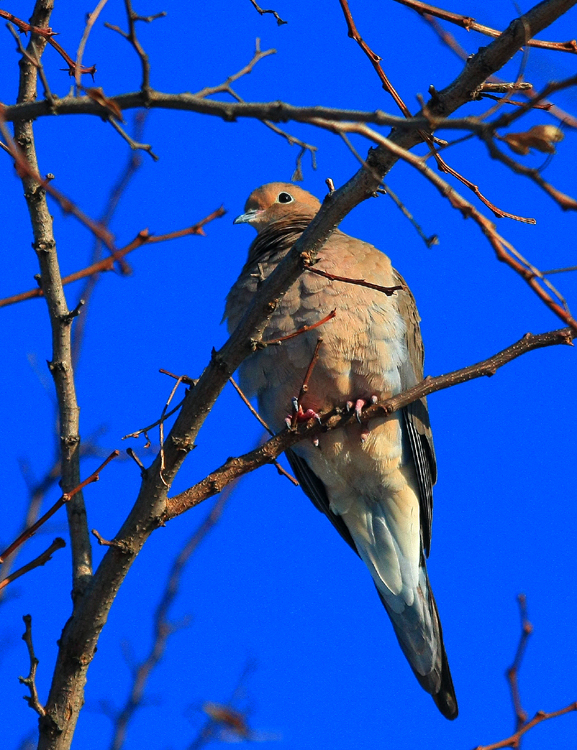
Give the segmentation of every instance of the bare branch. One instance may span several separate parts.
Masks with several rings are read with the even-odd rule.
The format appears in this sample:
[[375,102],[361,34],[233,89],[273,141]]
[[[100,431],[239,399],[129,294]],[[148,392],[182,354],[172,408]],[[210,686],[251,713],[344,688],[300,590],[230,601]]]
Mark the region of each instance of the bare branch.
[[77,88],[78,90],[81,85],[81,76],[83,71],[82,66],[82,60],[85,48],[88,38],[95,23],[108,0],[100,0],[93,12],[88,15],[83,34],[77,51],[76,60],[74,68],[74,75]]
[[[138,234],[128,245],[115,251],[115,254],[98,261],[83,269],[67,276],[61,278],[61,284],[65,285],[83,278],[89,277],[95,274],[114,270],[114,263],[122,259],[129,253],[145,244],[152,244],[171,240],[190,235],[196,235],[205,236],[204,227],[209,222],[226,214],[225,208],[221,207],[190,227],[162,235],[150,235],[147,229],[141,230]],[[0,308],[31,299],[44,296],[42,288],[37,288],[8,297],[0,300]]]
[[[367,156],[370,171],[362,169],[347,183],[327,198],[316,217],[255,295],[236,331],[219,351],[214,353],[197,384],[187,395],[177,420],[165,442],[165,467],[162,478],[170,485],[191,448],[206,417],[229,378],[251,350],[251,341],[260,339],[278,300],[302,272],[303,261],[313,263],[327,239],[350,210],[373,194],[379,185],[372,172],[382,179],[401,156],[380,145]],[[112,547],[108,549],[91,583],[89,596],[81,598],[60,639],[54,678],[46,708],[47,714],[41,728],[40,750],[62,748],[75,723],[82,700],[85,677],[112,602],[129,569],[149,536],[167,518],[178,513],[173,501],[167,501],[167,488],[159,477],[161,457],[157,457],[143,479],[140,492],[135,504],[117,537],[126,544],[122,550]],[[535,6],[519,19],[515,19],[499,38],[481,50],[456,79],[427,104],[432,117],[447,116],[470,99],[470,94],[486,80],[488,75],[502,67],[524,43],[527,36],[534,36],[574,5],[576,0],[548,0]],[[409,149],[423,140],[417,131],[401,130],[391,133],[390,142],[402,150]],[[550,334],[546,345],[571,341],[574,333],[567,331]],[[307,436],[315,427],[306,425],[289,435],[296,440]],[[211,475],[213,487],[204,490],[213,494],[220,481],[220,477]],[[269,443],[261,448],[268,454],[263,463],[273,458]],[[468,374],[460,376],[466,379],[475,376]],[[496,365],[492,361],[488,366],[493,370]]]
[[533,631],[533,627],[528,618],[527,611],[526,598],[524,594],[519,594],[518,599],[521,621],[521,633],[516,653],[512,664],[506,671],[506,676],[509,682],[516,721],[515,731],[518,732],[527,721],[528,715],[522,706],[519,689],[518,679],[518,675],[520,668],[526,649],[529,638]]
[[[397,145],[392,138],[385,138],[375,131],[362,124],[324,122],[318,119],[315,124],[333,132],[353,132],[364,135],[392,154],[410,164],[423,174],[456,209],[460,211],[464,218],[473,218],[493,248],[498,259],[504,262],[520,275],[542,301],[564,322],[577,331],[577,322],[570,314],[561,295],[547,282],[536,268],[524,260],[508,241],[498,234],[494,225],[458,193],[451,186],[425,165],[424,160]],[[555,301],[539,282],[540,279],[557,297],[559,301]]]
[[4,578],[0,582],[0,591],[12,582],[28,572],[38,567],[42,566],[51,559],[53,553],[57,550],[66,546],[66,542],[61,538],[56,538],[50,546],[36,558]]
[[4,562],[4,560],[26,541],[35,534],[38,529],[64,505],[70,502],[75,495],[79,493],[89,484],[99,480],[99,473],[105,468],[108,463],[119,455],[119,451],[115,449],[106,459],[92,474],[74,488],[68,492],[63,494],[54,504],[42,517],[23,532],[0,554],[0,563]]
[[226,506],[238,484],[232,482],[217,500],[206,519],[189,537],[174,560],[167,578],[161,599],[156,609],[153,620],[153,641],[147,656],[138,665],[134,671],[134,676],[129,695],[123,707],[114,719],[114,733],[109,750],[119,750],[123,747],[129,722],[142,704],[147,683],[152,672],[161,660],[165,652],[168,640],[178,627],[169,621],[169,611],[179,592],[182,575],[186,566],[200,545],[219,522]]
[[[320,423],[313,419],[293,429],[284,430],[262,446],[242,456],[231,459],[192,488],[168,499],[165,520],[170,520],[217,493],[231,481],[275,459],[281,453],[304,439],[312,438],[327,430],[341,428],[357,415],[342,408],[335,408],[331,412],[321,415]],[[396,396],[363,409],[361,417],[362,424],[378,416],[387,416],[410,403],[430,394],[484,376],[491,377],[501,367],[516,358],[535,349],[562,344],[570,344],[577,334],[568,327],[539,335],[527,334],[519,341],[484,361],[444,375],[427,378],[412,388]]]
[[[61,55],[68,65],[68,73],[73,76],[77,64],[53,38],[57,33],[48,27],[42,27],[30,24],[25,22],[4,10],[0,10],[0,17],[6,18],[19,28],[22,32],[29,32],[40,37],[54,48]],[[80,74],[89,74],[93,76],[96,71],[96,65],[88,67],[81,67]]]
[[278,26],[280,26],[289,23],[281,19],[278,13],[274,10],[269,10],[261,9],[255,0],[250,0],[253,6],[257,11],[261,15],[268,14],[272,14],[275,18]]
[[31,615],[25,615],[23,618],[25,625],[25,632],[22,637],[27,646],[30,662],[30,666],[29,675],[25,678],[19,676],[19,682],[29,687],[30,695],[24,697],[30,707],[38,713],[42,717],[46,714],[45,709],[40,702],[38,695],[35,681],[37,669],[39,662],[35,655],[32,638],[32,620]]
[[[417,0],[396,0],[394,1],[411,8],[421,15],[427,14],[449,22],[459,26],[469,31],[476,31],[487,36],[495,38],[500,36],[502,32],[487,26],[477,23],[473,18],[450,12]],[[566,42],[551,42],[531,39],[526,42],[527,46],[538,48],[577,54],[577,43],[574,39]]]

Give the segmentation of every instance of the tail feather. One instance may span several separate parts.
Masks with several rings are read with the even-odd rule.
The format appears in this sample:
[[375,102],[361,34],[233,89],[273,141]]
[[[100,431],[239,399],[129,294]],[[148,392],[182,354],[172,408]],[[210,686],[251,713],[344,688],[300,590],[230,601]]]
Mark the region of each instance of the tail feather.
[[[419,589],[430,617],[426,617],[426,621],[420,618],[416,606],[408,607],[401,613],[393,611],[386,598],[377,587],[380,598],[390,618],[400,646],[422,688],[431,695],[440,712],[450,721],[458,717],[458,706],[443,640],[442,628],[435,600],[427,578],[426,568],[422,567]],[[436,653],[430,669],[425,675],[422,670],[423,651],[432,647]]]

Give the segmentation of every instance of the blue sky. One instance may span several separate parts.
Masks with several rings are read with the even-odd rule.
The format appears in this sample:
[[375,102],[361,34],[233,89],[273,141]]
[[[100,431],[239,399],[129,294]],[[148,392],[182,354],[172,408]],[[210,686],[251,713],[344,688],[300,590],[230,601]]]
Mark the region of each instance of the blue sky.
[[[255,663],[240,704],[266,746],[282,748],[469,748],[501,739],[512,731],[513,718],[504,671],[512,659],[520,631],[516,595],[524,591],[535,630],[520,675],[525,710],[557,710],[576,698],[574,543],[577,514],[575,502],[575,354],[568,346],[529,353],[495,375],[429,397],[439,470],[429,571],[439,608],[461,713],[456,723],[443,719],[408,669],[366,570],[304,495],[268,466],[243,479],[221,521],[189,563],[170,617],[191,622],[172,637],[164,659],[150,679],[146,704],[130,725],[125,747],[186,748],[203,718],[197,708],[205,701],[227,702],[248,660]],[[152,111],[143,137],[161,158],[156,164],[146,154],[110,225],[120,247],[146,227],[156,235],[189,226],[223,204],[228,214],[206,228],[207,235],[142,247],[128,257],[133,275],[104,274],[89,306],[84,348],[77,374],[83,436],[97,435],[103,452],[127,447],[120,437],[157,419],[173,384],[157,369],[197,376],[227,335],[220,323],[226,294],[242,267],[253,230],[231,224],[251,191],[264,182],[290,179],[298,150],[256,121],[229,123],[191,113]],[[257,36],[263,49],[278,49],[234,86],[243,99],[397,112],[362,53],[348,37],[338,2],[279,2],[272,5],[288,23],[279,28],[271,16],[260,17],[248,2],[191,4],[175,0],[163,6],[144,1],[135,8],[144,15],[166,9],[168,16],[138,30],[152,63],[152,86],[165,92],[193,91],[219,83],[250,61]],[[427,374],[441,374],[486,358],[524,335],[562,326],[517,276],[497,260],[484,237],[405,164],[398,164],[386,179],[428,234],[438,234],[441,244],[428,249],[392,202],[384,197],[366,202],[345,219],[341,229],[383,249],[410,284],[421,312]],[[42,299],[2,309],[4,418],[2,434],[4,521],[0,534],[3,544],[17,534],[28,495],[17,460],[25,458],[37,478],[50,466],[54,439],[53,394],[45,362],[50,356],[50,331]],[[175,554],[209,510],[208,502],[155,533],[133,567],[113,608],[89,673],[86,701],[73,746],[82,750],[108,747],[112,729],[101,702],[123,705],[131,679],[124,642],[137,659],[144,655],[151,639],[151,617]],[[3,746],[15,748],[36,722],[16,678],[28,671],[21,616],[32,613],[41,700],[46,697],[60,631],[70,612],[69,548],[13,585],[0,622]],[[540,269],[575,265],[576,215],[563,212],[534,185],[489,159],[483,145],[472,142],[448,150],[446,158],[500,208],[537,219],[536,227],[500,219],[497,229]],[[42,118],[35,126],[41,171],[55,174],[54,184],[91,216],[98,217],[128,156],[126,144],[111,127],[93,116]],[[395,3],[357,3],[350,5],[361,34],[383,58],[383,67],[413,112],[431,83],[441,90],[463,67],[416,14]],[[251,449],[261,430],[230,387],[216,405],[173,489],[187,488],[229,457]],[[22,190],[8,157],[3,155],[0,212],[6,257],[0,287],[1,298],[32,287],[37,268]],[[125,41],[101,23],[125,24],[122,2],[110,0],[89,40],[84,61],[98,66],[95,84],[111,95],[139,88],[139,63]],[[85,493],[91,527],[112,538],[136,498],[139,474],[131,460],[116,460]],[[357,170],[358,163],[340,139],[307,126],[286,123],[286,131],[318,146],[316,172],[305,157],[303,187],[322,197],[327,176],[340,186]],[[52,203],[61,268],[68,274],[89,264],[91,234]],[[574,56],[531,50],[524,76],[536,86],[575,74]],[[543,176],[575,198],[575,134],[569,129]],[[51,19],[61,45],[74,54],[89,6],[60,1]],[[525,750],[571,745],[576,718],[570,715],[537,728],[525,738]],[[443,7],[503,29],[516,14],[513,4],[446,2]],[[14,102],[18,72],[14,41],[6,29],[0,48],[0,101]],[[24,549],[18,562],[30,560],[66,530],[63,510]],[[60,58],[49,48],[43,59],[52,90],[63,97],[71,85]],[[540,36],[558,41],[575,37],[575,9]],[[577,307],[577,274],[562,274],[553,279],[570,303]],[[473,53],[487,38],[453,28],[456,37]],[[577,94],[569,89],[554,100],[576,115]],[[28,19],[32,4],[19,2],[8,10]],[[514,81],[520,66],[519,55],[501,75]],[[140,441],[131,443],[147,465],[153,458]],[[528,125],[554,122],[539,112],[525,119]],[[70,308],[76,304],[79,284],[66,287]],[[539,167],[545,156],[532,154],[523,163]],[[464,111],[478,115],[488,104],[475,102]],[[96,468],[97,459],[85,460],[83,476]],[[55,488],[45,499],[45,508],[59,496]],[[368,144],[354,140],[361,154]]]

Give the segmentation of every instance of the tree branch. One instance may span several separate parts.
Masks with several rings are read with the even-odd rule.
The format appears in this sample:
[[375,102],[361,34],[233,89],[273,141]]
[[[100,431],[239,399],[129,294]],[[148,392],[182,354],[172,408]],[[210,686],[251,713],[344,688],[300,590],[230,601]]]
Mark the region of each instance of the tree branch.
[[[304,439],[311,439],[328,430],[337,429],[356,419],[356,414],[339,407],[326,414],[321,415],[320,423],[313,419],[293,429],[284,430],[255,450],[236,458],[231,458],[222,466],[193,487],[168,499],[165,520],[172,519],[221,491],[229,482],[270,462],[286,450]],[[491,377],[498,369],[514,359],[532,350],[560,344],[570,344],[577,334],[567,327],[539,335],[527,334],[514,344],[489,358],[478,363],[444,375],[427,378],[409,390],[362,410],[361,420],[363,424],[372,419],[388,415],[429,394],[484,376]]]
[[[455,24],[468,31],[476,31],[487,36],[495,38],[499,37],[502,32],[487,26],[477,23],[473,18],[450,12],[417,0],[395,0],[395,1],[412,9],[421,15],[427,14]],[[527,46],[531,47],[571,53],[577,54],[577,43],[574,39],[566,42],[553,42],[531,39],[527,41]]]
[[[67,748],[82,700],[86,672],[94,655],[99,636],[115,596],[138,553],[150,535],[174,509],[167,501],[167,489],[191,448],[203,422],[229,378],[251,351],[251,341],[261,339],[267,321],[284,293],[302,272],[303,263],[312,263],[326,241],[347,213],[374,193],[382,179],[399,158],[380,146],[370,152],[367,160],[370,170],[362,169],[346,184],[326,199],[320,211],[299,240],[267,279],[254,297],[241,322],[226,344],[213,356],[194,389],[187,394],[183,407],[165,443],[163,479],[160,475],[161,462],[159,455],[144,477],[136,503],[116,537],[124,547],[109,547],[91,582],[87,594],[78,602],[74,618],[68,621],[60,639],[58,657],[45,716],[40,720],[41,732],[39,750]],[[519,19],[515,19],[500,37],[482,50],[468,63],[459,77],[426,105],[434,117],[445,117],[470,99],[471,93],[491,74],[503,66],[530,37],[538,33],[575,4],[577,0],[548,0],[539,4]],[[419,142],[419,134],[401,130],[391,135],[391,141],[407,150]],[[557,335],[565,343],[574,337],[569,330]],[[294,439],[307,437],[306,428],[300,436],[298,429]]]

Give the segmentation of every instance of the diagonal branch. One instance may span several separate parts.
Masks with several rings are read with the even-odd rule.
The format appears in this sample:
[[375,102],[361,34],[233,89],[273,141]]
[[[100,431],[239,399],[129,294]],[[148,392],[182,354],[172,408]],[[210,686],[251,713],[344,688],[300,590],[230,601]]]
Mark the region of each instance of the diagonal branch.
[[[223,217],[226,212],[224,208],[220,207],[199,222],[187,228],[162,235],[150,235],[147,230],[141,230],[131,242],[123,248],[116,250],[115,254],[100,260],[81,270],[62,278],[61,281],[63,285],[100,273],[114,270],[114,263],[122,259],[129,253],[145,244],[150,244],[167,241],[190,235],[206,236],[203,227],[212,220]],[[0,300],[0,308],[45,295],[41,287],[37,288],[8,297]]]
[[[222,466],[193,487],[168,499],[165,520],[169,520],[183,513],[219,492],[229,483],[269,462],[286,450],[302,440],[314,438],[325,431],[340,428],[357,418],[355,413],[339,407],[326,414],[322,414],[320,422],[311,418],[306,424],[283,431],[255,450],[236,458],[231,458]],[[567,328],[538,335],[527,334],[516,343],[487,359],[456,371],[435,377],[429,377],[407,391],[364,409],[361,416],[362,423],[381,416],[387,416],[411,403],[432,393],[481,377],[491,377],[501,367],[520,356],[535,349],[562,344],[570,344],[577,334]]]
[[[478,23],[471,17],[450,12],[417,0],[395,0],[395,1],[412,9],[421,15],[429,15],[449,22],[461,27],[468,31],[475,31],[490,37],[496,38],[500,36],[502,32],[487,26]],[[527,40],[527,46],[538,48],[577,54],[577,43],[574,39],[566,42],[552,42],[533,39]]]

